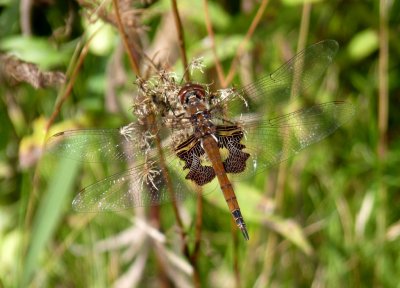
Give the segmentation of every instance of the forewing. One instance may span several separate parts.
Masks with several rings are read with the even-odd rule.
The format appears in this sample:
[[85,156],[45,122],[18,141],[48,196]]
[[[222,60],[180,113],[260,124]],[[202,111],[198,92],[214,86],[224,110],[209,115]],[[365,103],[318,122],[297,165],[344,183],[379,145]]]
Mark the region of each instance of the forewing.
[[[54,160],[65,157],[76,161],[92,163],[84,166],[87,170],[90,166],[95,167],[101,165],[96,162],[102,162],[108,173],[117,169],[121,171],[130,167],[126,171],[109,176],[81,190],[73,201],[73,209],[83,212],[108,211],[117,211],[126,209],[130,207],[159,205],[173,201],[179,201],[191,194],[183,175],[184,172],[171,146],[166,144],[161,148],[164,159],[168,169],[168,175],[162,172],[160,164],[160,156],[154,144],[155,136],[147,132],[142,132],[142,127],[137,124],[131,124],[120,129],[88,129],[67,131],[56,134],[49,139],[46,144],[46,153]],[[49,161],[49,165],[54,165],[54,161]]]
[[129,161],[136,158],[138,155],[143,154],[144,149],[151,148],[140,130],[140,126],[131,124],[128,132],[123,131],[124,128],[118,129],[88,129],[64,131],[56,134],[50,137],[46,144],[46,152],[58,157],[64,157],[75,160],[85,162],[102,162]]
[[339,127],[348,121],[355,114],[355,109],[353,105],[349,103],[336,101],[320,104],[307,108],[302,109],[285,115],[268,120],[263,120],[258,117],[250,117],[244,123],[242,127],[246,131],[247,135],[243,142],[246,148],[243,150],[250,154],[250,158],[247,163],[247,172],[254,173],[260,172],[289,158],[308,146],[321,140],[331,134]]
[[288,102],[300,94],[308,87],[321,77],[327,68],[332,62],[335,55],[338,49],[338,43],[334,40],[325,40],[312,45],[300,52],[270,75],[265,76],[248,85],[238,89],[228,89],[219,91],[219,97],[217,106],[225,103],[230,108],[227,110],[246,111],[246,107],[249,112],[257,111],[261,102],[264,103],[263,110],[268,109],[277,109],[279,104]]

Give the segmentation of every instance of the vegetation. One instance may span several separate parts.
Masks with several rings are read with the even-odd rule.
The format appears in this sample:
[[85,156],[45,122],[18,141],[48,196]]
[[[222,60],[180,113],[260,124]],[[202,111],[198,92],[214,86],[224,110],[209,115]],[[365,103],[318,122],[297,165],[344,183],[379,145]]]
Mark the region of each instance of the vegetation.
[[[0,287],[265,287],[399,287],[400,271],[400,195],[400,152],[399,57],[400,1],[319,1],[293,0],[271,1],[264,0],[236,1],[117,1],[84,0],[68,1],[4,1],[0,2],[0,124]],[[249,232],[251,241],[244,241],[233,223],[219,189],[198,199],[190,199],[177,205],[180,222],[172,204],[154,208],[144,207],[113,213],[77,213],[71,209],[72,199],[80,189],[113,173],[115,165],[81,167],[81,163],[64,159],[50,161],[42,158],[45,138],[59,131],[81,128],[118,128],[136,119],[131,110],[138,96],[137,76],[147,80],[163,68],[182,77],[189,61],[203,57],[204,72],[184,75],[199,83],[211,83],[213,89],[243,85],[271,72],[307,46],[325,39],[335,39],[341,45],[336,58],[323,77],[302,99],[304,104],[343,100],[353,103],[358,108],[355,117],[331,136],[263,174],[234,185]]]

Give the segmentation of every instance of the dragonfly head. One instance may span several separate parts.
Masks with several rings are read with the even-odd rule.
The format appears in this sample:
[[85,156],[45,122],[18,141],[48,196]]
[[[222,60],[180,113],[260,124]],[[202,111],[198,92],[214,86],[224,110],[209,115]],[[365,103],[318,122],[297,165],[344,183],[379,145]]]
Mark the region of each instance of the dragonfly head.
[[191,103],[194,103],[199,101],[199,100],[203,101],[205,98],[205,90],[203,86],[199,84],[191,83],[189,82],[184,85],[180,90],[178,94],[181,104],[185,107]]

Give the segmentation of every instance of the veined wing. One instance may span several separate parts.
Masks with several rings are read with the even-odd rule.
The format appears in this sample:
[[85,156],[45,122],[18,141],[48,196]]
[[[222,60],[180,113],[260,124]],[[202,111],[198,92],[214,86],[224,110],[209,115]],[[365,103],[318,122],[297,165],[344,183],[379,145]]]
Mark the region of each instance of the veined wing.
[[[112,175],[81,190],[78,195],[74,198],[72,205],[75,211],[83,212],[119,211],[133,207],[158,205],[174,201],[180,201],[186,198],[190,193],[188,188],[180,181],[172,181],[163,174],[160,168],[152,161],[147,163],[131,168],[124,172]],[[168,190],[169,184],[173,192],[172,195]]]
[[[188,172],[187,170],[183,170],[183,165],[176,155],[168,153],[165,160],[167,164],[168,175],[163,172],[156,160],[152,161],[148,161],[133,167],[121,173],[115,174],[101,180],[81,190],[78,195],[74,198],[72,205],[75,211],[85,212],[119,211],[133,207],[148,206],[155,206],[176,201],[181,201],[187,198],[193,198],[197,197],[195,190],[189,187],[189,181],[184,179]],[[208,191],[211,191],[218,187],[216,180],[208,184]]]
[[75,160],[85,162],[103,162],[126,161],[132,160],[143,155],[146,151],[151,154],[151,141],[152,135],[142,131],[142,127],[138,124],[132,123],[119,129],[87,129],[64,131],[51,136],[46,143],[46,152],[59,157],[64,157]]
[[266,104],[268,109],[275,109],[279,103],[284,103],[288,101],[293,97],[298,95],[322,76],[328,66],[331,64],[339,46],[335,40],[325,40],[310,46],[297,54],[291,59],[271,74],[260,78],[254,82],[239,89],[231,89],[220,90],[220,103],[227,103],[229,107],[239,105],[243,107],[247,100],[258,102],[262,101]]
[[47,143],[47,152],[56,157],[64,157],[83,162],[98,162],[117,161],[120,169],[126,168],[125,161],[130,168],[123,172],[111,175],[81,190],[74,199],[72,205],[75,211],[84,212],[119,211],[132,207],[158,205],[174,201],[180,201],[188,197],[197,197],[188,186],[188,181],[183,179],[187,173],[183,168],[183,164],[175,154],[171,143],[167,141],[161,148],[167,164],[168,176],[160,169],[157,150],[153,148],[151,142],[154,137],[150,134],[144,134],[137,129],[142,128],[132,124],[120,129],[102,129],[65,131],[52,136]]
[[308,146],[321,140],[331,134],[339,127],[352,118],[355,112],[355,107],[349,103],[338,101],[315,105],[308,108],[304,108],[288,114],[268,120],[263,120],[259,117],[250,117],[244,121],[242,126],[246,133],[246,138],[242,143],[247,147],[243,150],[250,154],[250,158],[247,162],[246,174],[249,173],[260,172],[289,158]]

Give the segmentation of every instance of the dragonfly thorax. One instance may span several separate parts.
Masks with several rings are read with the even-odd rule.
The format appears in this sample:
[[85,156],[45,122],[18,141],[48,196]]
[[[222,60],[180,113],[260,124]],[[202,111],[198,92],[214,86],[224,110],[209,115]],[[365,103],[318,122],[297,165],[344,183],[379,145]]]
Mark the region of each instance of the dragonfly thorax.
[[214,135],[216,131],[216,127],[212,121],[208,110],[205,110],[201,111],[201,110],[196,113],[192,114],[190,119],[194,129],[194,136],[199,139],[204,137],[208,135]]
[[194,133],[197,139],[202,138],[207,135],[213,135],[215,132],[215,125],[211,122],[211,117],[206,100],[206,92],[203,86],[198,84],[192,83],[186,83],[181,89],[178,94],[181,103],[185,109],[189,117],[194,129]]

